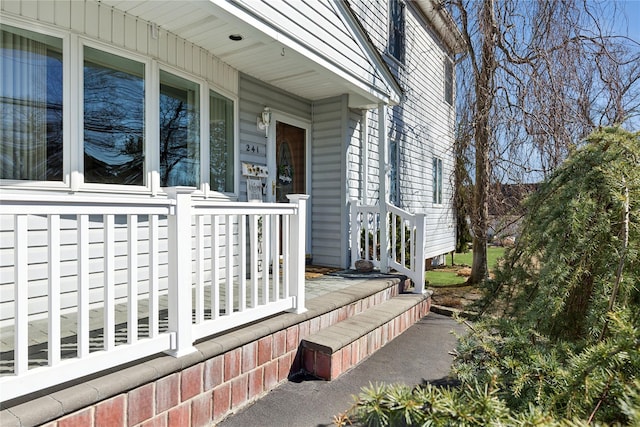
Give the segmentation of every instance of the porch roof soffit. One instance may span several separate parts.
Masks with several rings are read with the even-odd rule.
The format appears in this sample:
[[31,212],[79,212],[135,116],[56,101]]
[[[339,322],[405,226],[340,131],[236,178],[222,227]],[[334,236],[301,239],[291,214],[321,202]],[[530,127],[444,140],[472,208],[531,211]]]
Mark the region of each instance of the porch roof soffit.
[[[306,99],[317,100],[348,94],[351,108],[371,108],[378,104],[397,104],[402,96],[399,89],[377,62],[373,61],[367,47],[362,45],[362,36],[355,33],[344,14],[332,0],[297,0],[293,2],[282,0],[204,0],[186,1],[130,0],[99,0],[104,4],[144,20],[199,46],[232,67],[259,80]],[[229,40],[231,35],[239,35],[243,38],[238,41]]]

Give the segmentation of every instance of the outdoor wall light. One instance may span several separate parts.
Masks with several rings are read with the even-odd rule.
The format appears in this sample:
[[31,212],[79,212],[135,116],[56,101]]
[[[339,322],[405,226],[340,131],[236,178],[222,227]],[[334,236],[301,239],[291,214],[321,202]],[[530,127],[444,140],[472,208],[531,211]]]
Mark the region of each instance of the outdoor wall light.
[[265,107],[260,116],[258,116],[257,121],[257,126],[259,130],[264,130],[265,132],[265,138],[268,137],[268,129],[271,122],[271,112],[269,108],[270,107]]

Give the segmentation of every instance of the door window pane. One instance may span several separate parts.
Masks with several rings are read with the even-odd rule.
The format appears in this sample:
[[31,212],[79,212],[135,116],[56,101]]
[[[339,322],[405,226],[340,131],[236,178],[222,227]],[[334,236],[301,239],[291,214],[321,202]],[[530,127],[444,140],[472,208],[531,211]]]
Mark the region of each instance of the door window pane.
[[161,70],[160,75],[160,165],[161,186],[165,187],[174,186],[190,186],[195,187],[199,186],[200,166],[200,137],[199,84],[190,81]]
[[63,104],[62,40],[9,26],[3,25],[0,32],[0,116],[2,121],[0,131],[0,178],[18,180],[61,181],[63,177]]
[[209,123],[210,129],[210,188],[214,191],[231,193],[234,192],[234,174],[235,170],[234,153],[234,140],[233,101],[212,91],[210,93],[210,119]]
[[145,64],[88,47],[84,47],[84,182],[111,184],[144,185],[144,112],[145,105],[144,72]]

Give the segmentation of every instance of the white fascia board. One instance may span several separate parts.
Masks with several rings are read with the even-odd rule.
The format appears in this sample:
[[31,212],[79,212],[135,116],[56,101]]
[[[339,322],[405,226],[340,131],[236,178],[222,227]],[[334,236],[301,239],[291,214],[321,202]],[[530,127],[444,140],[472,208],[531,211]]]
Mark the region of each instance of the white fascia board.
[[301,43],[296,39],[288,35],[283,33],[268,23],[256,17],[236,2],[232,0],[209,0],[210,3],[225,12],[231,17],[235,17],[286,47],[292,49],[349,84],[357,93],[366,98],[385,104],[396,104],[400,99],[396,93],[389,93],[349,72],[344,67],[328,58],[319,51]]
[[392,88],[391,100],[392,99],[391,105],[396,105],[400,103],[402,96],[402,89],[399,83],[392,73],[387,65],[378,53],[376,49],[371,43],[361,26],[357,21],[357,19],[350,10],[347,3],[339,0],[334,3],[339,11],[346,21],[349,27],[357,39],[360,46],[368,56],[370,63],[374,65],[376,70],[378,70],[381,76],[388,87]]

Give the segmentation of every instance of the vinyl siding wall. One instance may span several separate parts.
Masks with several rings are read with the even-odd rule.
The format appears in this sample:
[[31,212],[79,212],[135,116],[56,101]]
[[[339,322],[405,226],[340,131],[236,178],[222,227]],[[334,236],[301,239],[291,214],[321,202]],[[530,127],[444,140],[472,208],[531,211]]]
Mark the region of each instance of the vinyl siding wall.
[[347,242],[349,235],[347,227],[347,203],[345,177],[345,172],[347,157],[346,135],[348,131],[347,112],[348,100],[346,96],[314,102],[313,118],[312,159],[312,173],[313,177],[311,197],[312,232],[312,251],[314,264],[346,268],[347,258]]

